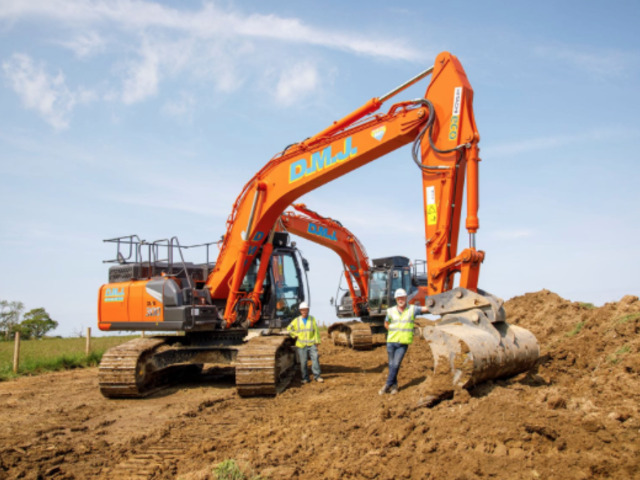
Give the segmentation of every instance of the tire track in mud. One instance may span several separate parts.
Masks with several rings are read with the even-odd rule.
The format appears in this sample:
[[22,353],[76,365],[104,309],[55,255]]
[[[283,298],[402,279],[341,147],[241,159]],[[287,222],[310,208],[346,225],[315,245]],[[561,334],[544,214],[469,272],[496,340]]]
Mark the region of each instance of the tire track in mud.
[[159,445],[152,446],[143,452],[135,454],[118,464],[114,467],[102,473],[111,478],[144,479],[152,478],[159,473],[174,470],[177,463],[184,454],[184,448],[179,448],[179,442],[183,446],[186,439],[181,437],[169,442],[163,442]]
[[[132,441],[138,445],[133,447],[126,458],[118,460],[114,466],[104,468],[100,474],[107,478],[141,480],[167,477],[172,478],[177,472],[180,460],[184,459],[201,437],[199,430],[202,426],[203,420],[202,415],[205,410],[229,400],[228,398],[219,398],[202,402],[197,408],[183,413],[180,419],[169,421],[157,432]],[[228,426],[229,422],[217,422],[209,426],[213,429]]]

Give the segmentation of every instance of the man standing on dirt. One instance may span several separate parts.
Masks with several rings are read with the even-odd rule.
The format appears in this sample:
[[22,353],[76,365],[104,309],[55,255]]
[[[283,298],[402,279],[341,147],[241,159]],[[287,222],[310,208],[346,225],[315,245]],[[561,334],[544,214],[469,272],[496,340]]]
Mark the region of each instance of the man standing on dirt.
[[397,394],[398,390],[397,377],[400,366],[409,346],[413,340],[415,315],[428,312],[428,308],[412,305],[407,306],[407,293],[404,289],[400,288],[395,291],[394,296],[396,302],[396,306],[387,309],[387,316],[385,320],[385,327],[388,331],[387,342],[387,346],[389,369],[387,381],[378,393],[382,395],[386,393]]
[[287,330],[292,337],[296,339],[296,345],[301,368],[302,380],[302,384],[306,384],[310,381],[307,368],[307,361],[310,356],[312,365],[312,372],[316,381],[320,383],[324,381],[322,377],[318,357],[318,352],[317,347],[320,343],[320,336],[318,326],[315,318],[309,315],[309,305],[305,302],[301,302],[299,306],[300,316],[297,317],[288,325]]

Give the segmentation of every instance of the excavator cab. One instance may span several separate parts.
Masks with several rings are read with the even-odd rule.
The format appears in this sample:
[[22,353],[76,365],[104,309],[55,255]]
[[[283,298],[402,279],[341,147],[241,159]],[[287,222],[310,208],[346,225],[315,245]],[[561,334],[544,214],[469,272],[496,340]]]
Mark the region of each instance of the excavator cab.
[[[403,256],[388,257],[373,259],[368,282],[369,292],[367,303],[368,318],[374,318],[386,315],[386,309],[394,305],[393,294],[397,288],[403,288],[411,295],[417,291],[416,275],[409,259]],[[353,307],[353,303],[348,289],[342,286],[343,274],[337,291],[336,314],[339,318],[352,318],[356,316]]]
[[[177,238],[147,242],[134,235],[104,240],[116,246],[116,258],[104,261],[113,264],[109,270],[109,282],[100,288],[99,317],[99,327],[103,330],[180,331],[198,331],[217,330],[221,328],[219,313],[225,306],[213,301],[203,283],[214,265],[209,259],[209,249],[214,243],[185,246],[180,244]],[[298,313],[298,305],[303,301],[310,301],[307,276],[308,264],[295,246],[290,244],[288,235],[282,234],[274,240],[274,248],[260,298],[262,307],[261,318],[253,327],[260,328],[284,328]],[[239,289],[248,293],[253,291],[260,263],[259,255],[249,269]],[[204,263],[192,263],[185,260],[184,253],[196,247],[206,249],[207,258]],[[242,323],[248,309],[248,303],[238,302],[238,324]]]
[[369,316],[377,316],[386,315],[386,309],[394,306],[393,293],[399,288],[405,289],[409,294],[413,293],[416,289],[412,281],[412,275],[410,261],[407,257],[399,256],[380,258],[372,260],[373,266],[369,281],[369,291],[368,306]]
[[[260,301],[262,305],[262,314],[260,319],[253,327],[262,328],[277,329],[286,327],[299,313],[298,306],[303,301],[309,302],[309,291],[307,275],[308,263],[294,244],[275,247],[271,256],[268,273],[264,280]],[[240,288],[244,292],[253,292],[260,264],[260,256],[258,255],[245,276]],[[238,309],[238,319],[244,318],[248,312],[248,304],[241,304]]]

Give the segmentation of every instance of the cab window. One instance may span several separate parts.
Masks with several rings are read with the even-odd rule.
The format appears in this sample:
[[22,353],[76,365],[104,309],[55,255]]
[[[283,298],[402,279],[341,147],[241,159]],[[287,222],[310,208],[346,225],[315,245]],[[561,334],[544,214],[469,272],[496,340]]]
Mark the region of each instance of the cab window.
[[294,314],[297,306],[302,300],[302,291],[301,286],[300,271],[294,257],[289,253],[280,253],[273,256],[271,260],[272,264],[272,271],[276,301],[276,316],[290,316]]

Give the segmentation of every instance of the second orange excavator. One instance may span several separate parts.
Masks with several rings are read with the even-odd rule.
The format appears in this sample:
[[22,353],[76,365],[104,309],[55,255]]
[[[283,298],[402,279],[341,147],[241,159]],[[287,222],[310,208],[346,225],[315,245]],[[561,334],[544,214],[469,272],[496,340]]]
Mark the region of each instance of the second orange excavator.
[[303,204],[292,204],[295,211],[287,211],[281,216],[280,223],[282,230],[301,237],[328,248],[338,254],[343,264],[343,274],[340,279],[346,282],[346,289],[342,289],[340,281],[335,301],[336,314],[341,319],[357,317],[361,319],[332,323],[327,330],[334,344],[361,350],[371,349],[375,345],[384,343],[386,339],[384,324],[387,308],[393,305],[392,301],[393,293],[397,288],[404,288],[412,299],[419,285],[426,285],[426,271],[421,276],[417,272],[417,262],[412,266],[410,260],[403,256],[392,256],[370,260],[365,248],[356,236],[339,221],[321,215],[309,209]]

